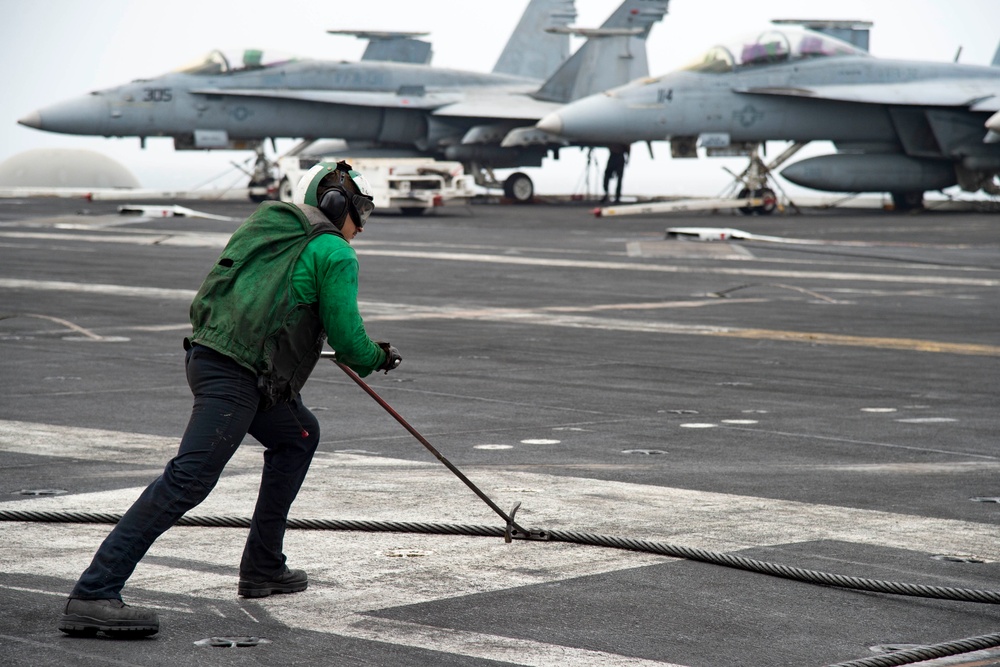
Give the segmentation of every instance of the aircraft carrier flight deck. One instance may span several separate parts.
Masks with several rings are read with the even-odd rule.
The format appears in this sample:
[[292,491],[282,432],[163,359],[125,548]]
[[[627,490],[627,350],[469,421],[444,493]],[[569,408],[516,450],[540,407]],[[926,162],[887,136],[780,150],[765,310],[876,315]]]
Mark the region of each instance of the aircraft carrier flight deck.
[[[361,311],[373,339],[392,341],[404,358],[398,370],[368,377],[370,386],[505,511],[520,503],[515,520],[525,527],[668,544],[838,575],[927,586],[1000,592],[1000,223],[995,213],[811,210],[766,216],[712,213],[595,218],[590,203],[550,205],[445,206],[419,218],[377,211],[357,240]],[[122,593],[127,603],[155,608],[163,625],[157,636],[129,642],[68,638],[55,629],[66,595],[108,530],[106,523],[0,521],[0,662],[10,665],[510,665],[819,667],[1000,632],[997,604],[908,596],[811,583],[642,551],[569,542],[384,530],[289,530],[284,547],[291,566],[310,573],[306,592],[251,600],[235,594],[245,527],[176,526],[157,541]],[[169,201],[210,218],[119,211],[120,201],[0,198],[0,512],[122,514],[174,453],[192,408],[182,349],[192,297],[233,231],[255,206],[249,202]],[[503,527],[505,522],[333,364],[321,361],[302,393],[323,427],[320,447],[290,519]],[[196,517],[250,517],[259,484],[262,448],[248,436]],[[737,228],[755,237],[708,243],[666,235],[673,227]],[[989,648],[920,665],[1000,665],[1000,649]]]

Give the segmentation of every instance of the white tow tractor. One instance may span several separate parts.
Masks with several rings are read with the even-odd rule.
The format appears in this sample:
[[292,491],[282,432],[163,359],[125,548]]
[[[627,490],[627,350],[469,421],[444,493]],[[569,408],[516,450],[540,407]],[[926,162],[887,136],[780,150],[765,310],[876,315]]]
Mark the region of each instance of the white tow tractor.
[[452,201],[475,197],[475,184],[473,176],[466,174],[461,162],[440,161],[427,157],[380,157],[352,156],[349,150],[324,151],[318,142],[305,142],[277,160],[278,178],[278,199],[291,203],[296,183],[311,167],[321,161],[345,160],[366,177],[373,189],[376,208],[396,207],[405,215],[419,215],[430,209]]

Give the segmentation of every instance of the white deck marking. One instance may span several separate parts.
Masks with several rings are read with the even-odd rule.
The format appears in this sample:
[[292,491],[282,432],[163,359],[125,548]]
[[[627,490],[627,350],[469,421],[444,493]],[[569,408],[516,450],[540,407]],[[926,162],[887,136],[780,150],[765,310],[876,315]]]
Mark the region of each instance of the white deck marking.
[[[291,565],[307,569],[311,582],[306,594],[268,598],[259,603],[274,619],[294,627],[489,659],[533,665],[568,664],[643,667],[661,663],[512,638],[373,618],[365,612],[570,579],[672,561],[659,556],[561,543],[543,543],[435,535],[292,530],[285,538]],[[639,538],[723,552],[817,540],[835,540],[933,553],[966,553],[991,561],[1000,560],[1000,526],[834,506],[592,479],[472,467],[463,471],[501,505],[524,501],[517,517],[527,526]],[[320,452],[291,513],[295,517],[497,525],[497,517],[441,465],[380,457]],[[155,599],[157,591],[203,600],[192,608],[235,599],[237,570],[246,530],[176,527],[164,534],[139,566],[125,591],[142,589],[143,597]],[[0,421],[0,451],[162,465],[176,447],[178,439],[22,422]],[[70,581],[80,575],[109,526],[2,522],[0,526],[0,571],[34,576],[40,573]],[[261,448],[249,441],[242,446],[211,496],[191,513],[204,516],[249,516],[258,490]],[[19,510],[124,512],[142,489],[135,487],[0,503],[0,507]],[[206,564],[199,569],[162,565],[169,560]],[[425,554],[418,558],[390,557],[399,552]],[[955,454],[956,465],[968,464],[969,458]]]
[[[361,242],[356,249],[359,255],[393,257],[397,258],[545,267],[697,274],[765,277],[772,278],[801,278],[842,281],[942,285],[957,285],[991,287],[1000,286],[1000,280],[987,278],[962,278],[921,274],[886,274],[842,272],[797,271],[755,268],[736,268],[593,260],[581,260],[545,257],[528,257],[515,255],[462,252],[434,252],[410,250],[379,249]],[[6,231],[0,232],[0,238],[35,240],[57,240],[62,242],[125,243],[141,245],[165,245],[195,247],[224,247],[229,238],[228,234],[216,233],[149,230],[145,233],[129,230],[128,234],[103,233],[99,234],[70,234]],[[948,267],[953,271],[962,271],[961,267]]]
[[124,234],[117,230],[99,234],[67,234],[36,232],[18,232],[8,231],[0,232],[0,238],[69,242],[112,243],[136,245],[151,245],[224,248],[230,238],[230,234],[204,232],[163,231],[153,230],[147,231],[131,229]]
[[373,641],[384,641],[387,636],[395,643],[428,650],[535,667],[550,667],[554,665],[571,665],[575,667],[684,667],[671,663],[633,658],[621,655],[493,635],[424,625],[368,616],[353,615],[342,618],[334,627],[318,631],[331,631],[339,635]]
[[[759,329],[587,316],[570,314],[601,309],[644,309],[677,307],[675,302],[569,307],[544,307],[536,309],[496,308],[473,308],[454,306],[418,306],[362,301],[360,305],[366,321],[409,321],[433,319],[450,319],[498,322],[671,335],[707,336],[859,347],[982,356],[1000,356],[1000,346],[970,343],[960,343],[904,338],[870,337],[818,332]],[[175,299],[189,302],[195,297],[195,290],[188,290],[52,281],[37,281],[0,278],[0,289],[43,290],[103,294],[140,298]],[[695,302],[699,305],[733,302],[729,299]]]
[[578,260],[469,253],[427,252],[362,248],[357,254],[402,258],[530,266],[610,270],[717,275],[750,276],[777,278],[800,278],[841,281],[882,282],[913,284],[932,284],[992,287],[1000,286],[1000,280],[985,278],[959,278],[944,276],[932,276],[924,274],[878,274],[838,272],[794,271],[784,270],[714,267],[585,260]]
[[107,284],[71,282],[65,281],[48,281],[13,279],[0,279],[0,289],[52,291],[76,293],[88,293],[143,298],[172,299],[191,301],[196,294],[196,290],[127,286]]

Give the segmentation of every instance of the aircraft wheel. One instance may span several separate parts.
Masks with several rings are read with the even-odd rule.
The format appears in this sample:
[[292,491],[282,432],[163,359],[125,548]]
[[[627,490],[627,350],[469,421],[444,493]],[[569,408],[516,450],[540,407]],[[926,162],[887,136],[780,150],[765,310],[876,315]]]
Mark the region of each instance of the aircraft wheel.
[[768,188],[751,191],[744,187],[737,195],[737,199],[756,198],[763,200],[761,206],[745,206],[738,209],[745,215],[750,215],[755,214],[764,215],[771,214],[777,207],[777,197],[774,191]]
[[287,178],[283,178],[280,183],[278,190],[279,200],[286,203],[292,203],[294,196],[294,189],[291,181]]
[[521,172],[516,172],[508,177],[505,181],[503,187],[505,196],[517,203],[528,203],[532,200],[534,192],[533,187],[533,182],[529,176]]
[[401,207],[400,209],[403,216],[419,216],[423,215],[426,210],[424,207]]
[[762,199],[762,205],[756,209],[757,214],[767,215],[771,214],[777,207],[777,197],[774,191],[769,188],[765,188],[760,190],[757,196]]

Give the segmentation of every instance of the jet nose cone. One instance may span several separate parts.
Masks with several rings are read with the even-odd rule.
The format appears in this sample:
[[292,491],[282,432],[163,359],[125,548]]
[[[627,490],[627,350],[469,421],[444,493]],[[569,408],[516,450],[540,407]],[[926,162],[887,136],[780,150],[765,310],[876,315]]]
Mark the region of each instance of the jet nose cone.
[[558,135],[562,133],[563,129],[563,122],[561,117],[558,112],[553,112],[541,119],[536,125],[537,128],[543,131]]
[[18,123],[25,126],[37,129],[41,129],[42,123],[41,115],[38,111],[34,111],[17,120]]
[[617,99],[606,94],[597,94],[571,103],[544,117],[536,126],[541,130],[570,139],[600,145],[607,145],[611,143],[632,143],[631,116],[628,109]]
[[22,125],[44,131],[71,134],[93,135],[108,134],[109,107],[104,94],[92,93],[44,107],[28,114],[17,121]]

